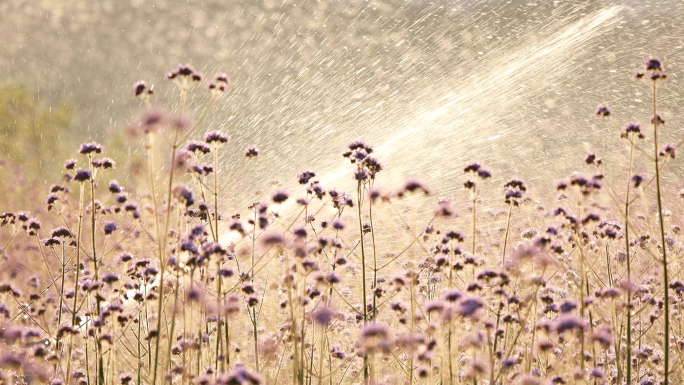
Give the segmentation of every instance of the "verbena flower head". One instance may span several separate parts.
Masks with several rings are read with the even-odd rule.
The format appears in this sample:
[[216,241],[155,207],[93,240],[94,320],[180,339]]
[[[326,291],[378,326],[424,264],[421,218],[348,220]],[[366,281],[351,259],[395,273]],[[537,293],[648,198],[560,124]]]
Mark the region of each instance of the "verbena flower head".
[[642,132],[640,124],[634,122],[630,122],[625,125],[625,126],[622,133],[621,132],[621,137],[626,138],[630,138],[628,137],[633,136],[639,139],[644,139],[645,137],[643,133]]
[[479,162],[474,162],[470,164],[469,164],[463,169],[464,173],[477,173],[479,170],[481,166],[480,166]]
[[122,192],[122,188],[120,187],[118,182],[115,180],[111,180],[108,186],[108,190],[112,193],[120,193]]
[[191,152],[195,154],[206,154],[211,152],[211,148],[206,144],[202,142],[196,141],[190,141],[184,146],[185,150]]
[[661,80],[665,80],[668,74],[664,73],[663,67],[661,61],[657,58],[652,57],[645,60],[643,64],[644,71],[638,71],[635,75],[635,79],[641,79],[646,77],[653,81]]
[[102,152],[103,146],[95,142],[92,142],[88,143],[84,143],[80,145],[79,152],[81,154],[88,155],[100,153]]
[[594,231],[594,235],[603,238],[607,240],[617,239],[623,237],[624,233],[622,229],[622,225],[618,222],[608,220],[600,221]]
[[50,193],[46,198],[47,210],[49,211],[54,207],[55,203],[59,201],[59,195],[58,195],[54,193]]
[[400,192],[401,196],[402,195],[408,192],[412,193],[415,192],[421,192],[428,196],[432,194],[432,190],[420,181],[410,179],[412,180],[407,180],[403,188]]
[[275,203],[282,203],[286,201],[289,197],[289,196],[286,191],[282,190],[280,190],[273,194],[272,199]]
[[484,309],[484,304],[482,300],[478,297],[465,297],[458,300],[456,311],[462,316],[468,318],[478,318],[482,313]]
[[593,165],[600,166],[602,163],[602,161],[598,155],[594,152],[590,152],[585,156],[584,161],[587,165]]
[[303,185],[308,183],[310,180],[316,176],[316,173],[310,170],[305,170],[296,175],[298,176],[297,177],[299,184]]
[[643,176],[639,174],[634,174],[631,179],[634,187],[636,188],[640,187],[644,180],[644,178]]
[[116,163],[112,159],[108,158],[104,158],[100,159],[93,159],[92,162],[91,162],[94,168],[113,169],[115,169]]
[[154,93],[153,88],[153,86],[147,87],[145,81],[139,81],[135,83],[134,82],[133,88],[132,86],[134,96],[139,97],[144,99],[148,98]]
[[333,310],[326,306],[321,306],[313,312],[312,317],[315,323],[319,325],[324,326],[329,325],[337,316],[337,312],[333,311]]
[[251,146],[247,148],[244,153],[245,157],[249,159],[253,158],[259,155],[260,151],[259,149],[254,146]]
[[64,162],[64,166],[63,167],[68,170],[73,170],[77,162],[75,159],[69,159]]
[[258,374],[250,371],[241,364],[238,364],[226,374],[220,377],[218,383],[224,384],[237,385],[262,385],[264,382],[263,378]]
[[173,192],[176,199],[187,207],[191,206],[195,203],[192,192],[184,185],[178,185],[174,187]]
[[513,204],[515,206],[519,206],[523,196],[523,193],[527,190],[522,181],[515,179],[508,182],[504,185],[505,193],[505,203],[509,204]]
[[219,144],[226,143],[230,140],[230,136],[222,132],[218,131],[214,131],[207,133],[205,136],[205,142],[209,144]]
[[157,133],[161,130],[162,126],[166,124],[168,120],[168,115],[164,109],[156,108],[142,114],[137,120],[129,125],[127,132],[133,136],[140,134],[153,134]]
[[230,83],[230,79],[225,73],[219,73],[214,76],[214,81],[209,84],[208,87],[209,90],[215,93],[222,93],[226,91]]
[[54,229],[53,229],[51,233],[51,237],[60,238],[72,238],[73,236],[71,232],[65,227],[59,227]]
[[83,182],[91,180],[92,176],[92,172],[90,170],[78,169],[77,169],[74,176],[74,180],[78,182]]
[[377,323],[369,323],[362,330],[359,342],[361,352],[364,356],[378,352],[389,352],[393,345],[390,336],[389,329],[385,325]]
[[106,221],[104,227],[103,225],[103,230],[104,234],[109,235],[111,234],[118,229],[118,227],[116,223],[112,221]]
[[198,82],[202,80],[202,75],[198,72],[190,65],[179,65],[177,69],[168,73],[166,77],[170,80],[173,80],[181,78],[185,78],[195,82]]
[[581,331],[586,329],[587,325],[587,321],[580,317],[574,314],[567,313],[559,316],[553,323],[553,331],[560,335],[561,335],[568,331]]
[[595,115],[598,117],[610,117],[611,113],[610,109],[609,109],[608,105],[598,105],[595,111]]
[[643,66],[644,64],[644,69],[647,71],[662,71],[663,69],[661,61],[657,58],[650,58],[646,60],[645,60]]
[[663,148],[659,153],[660,156],[663,157],[674,159],[677,155],[676,148],[673,144],[666,144]]

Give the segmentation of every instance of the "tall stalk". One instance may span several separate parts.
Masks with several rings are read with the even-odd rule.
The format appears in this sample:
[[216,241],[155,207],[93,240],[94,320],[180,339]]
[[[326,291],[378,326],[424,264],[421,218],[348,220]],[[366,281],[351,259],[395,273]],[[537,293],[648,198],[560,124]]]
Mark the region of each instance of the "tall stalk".
[[632,142],[630,149],[629,166],[627,187],[625,203],[625,241],[626,253],[627,275],[627,341],[626,348],[627,366],[626,370],[627,382],[631,383],[632,379],[631,374],[632,364],[631,360],[632,344],[631,333],[632,325],[631,318],[632,314],[631,302],[632,298],[631,283],[631,270],[630,261],[631,257],[630,252],[629,229],[629,204],[630,200],[631,178],[633,164],[634,142]]
[[[249,306],[248,309],[252,323],[253,329],[253,338],[255,361],[255,369],[258,373],[259,369],[258,339],[257,317],[256,306],[252,306],[250,310]],[[254,210],[254,222],[252,238],[251,265],[250,272],[252,286],[254,284],[255,258],[256,225],[257,227],[257,213],[258,209],[255,205]],[[304,329],[304,325],[302,325],[302,329]]]
[[[94,266],[94,277],[97,282],[98,279],[98,269],[96,249],[96,211],[94,190],[95,186],[95,178],[96,170],[92,164],[92,158],[89,154],[88,158],[92,176],[90,180],[91,202],[91,227],[92,255]],[[96,338],[98,369],[98,379],[97,383],[103,385],[105,382],[104,365],[104,360],[102,354],[102,347],[100,339]],[[101,313],[101,300],[99,294],[95,293],[97,317],[99,317]]]
[[[575,235],[577,246],[580,252],[580,269],[581,283],[579,289],[580,313],[581,318],[584,319],[585,315],[585,304],[583,292],[586,284],[588,286],[585,263],[585,256],[582,245],[580,222],[581,220],[581,198],[578,198],[577,207],[577,217],[575,223]],[[580,369],[584,372],[585,362],[585,340],[584,331],[582,328],[579,332],[580,338]]]
[[[176,155],[178,147],[178,143],[180,128],[176,126],[174,136],[174,140],[172,145],[171,162],[166,201],[166,216],[164,224],[164,231],[161,235],[159,247],[160,263],[159,294],[157,317],[157,335],[155,343],[155,358],[152,385],[156,384],[157,373],[159,364],[159,348],[161,337],[161,330],[164,293],[164,275],[166,267],[164,257],[171,211],[170,209],[174,176],[176,161]],[[183,95],[186,95],[184,90]],[[154,214],[157,215],[157,210]]]
[[654,132],[654,152],[655,174],[657,203],[660,229],[662,257],[663,271],[664,305],[664,345],[663,349],[664,353],[664,385],[669,385],[668,373],[669,369],[669,315],[669,296],[667,260],[666,244],[665,240],[663,212],[662,207],[659,168],[658,131],[659,118],[657,115],[657,105],[656,80],[652,80],[653,102],[653,118],[652,120]]
[[[357,186],[357,194],[358,220],[360,235],[361,254],[362,270],[362,282],[363,304],[363,317],[364,325],[366,324],[368,319],[367,308],[366,278],[364,237],[362,219],[362,181],[359,179]],[[364,377],[364,383],[368,383],[369,379],[369,374],[368,359],[366,355],[364,355],[363,371]]]
[[[224,356],[224,349],[222,335],[221,331],[222,327],[221,318],[223,314],[222,282],[223,278],[220,272],[221,268],[221,256],[217,256],[216,278],[217,284],[217,299],[218,313],[216,336],[217,334],[216,345],[216,362],[218,367],[219,357]],[[218,149],[218,145],[214,145],[213,151],[214,159],[214,168],[213,172],[214,178],[214,189],[213,193],[214,201],[214,220],[215,222],[214,241],[218,243],[219,242],[218,221],[219,217],[218,212]],[[225,370],[225,357],[221,357],[221,370]]]
[[[76,244],[76,265],[75,267],[76,273],[74,285],[74,296],[72,318],[72,327],[76,327],[76,320],[78,300],[78,286],[80,275],[80,266],[81,234],[83,214],[84,190],[83,181],[79,185],[79,207]],[[70,333],[70,339],[67,360],[67,366],[66,383],[69,385],[71,364],[71,359],[74,342],[74,337],[72,333]]]
[[[62,315],[63,311],[63,304],[65,283],[66,263],[65,247],[64,242],[61,242],[61,255],[62,255],[60,263],[62,268],[61,270],[62,274],[61,283],[58,314],[58,321],[57,325],[61,326]],[[59,351],[61,347],[59,338],[56,338],[55,348]]]
[[[372,239],[373,257],[373,289],[376,290],[377,288],[377,270],[378,272],[377,263],[377,258],[375,237],[372,208],[372,199],[370,199],[368,203],[369,203],[369,216],[371,235]],[[377,315],[377,297],[373,294],[373,314],[372,316],[375,321]]]

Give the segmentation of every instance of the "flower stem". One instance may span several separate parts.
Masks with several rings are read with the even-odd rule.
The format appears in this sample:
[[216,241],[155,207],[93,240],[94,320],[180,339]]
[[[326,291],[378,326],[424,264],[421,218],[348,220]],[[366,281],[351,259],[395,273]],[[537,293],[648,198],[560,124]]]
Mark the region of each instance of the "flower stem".
[[656,90],[656,81],[653,79],[652,91],[653,89],[653,116],[654,138],[654,155],[657,204],[658,210],[662,253],[663,275],[664,303],[664,344],[663,348],[664,356],[664,378],[663,385],[669,384],[669,331],[669,294],[666,244],[665,240],[663,212],[662,208],[660,182],[659,167],[658,136],[658,124]]

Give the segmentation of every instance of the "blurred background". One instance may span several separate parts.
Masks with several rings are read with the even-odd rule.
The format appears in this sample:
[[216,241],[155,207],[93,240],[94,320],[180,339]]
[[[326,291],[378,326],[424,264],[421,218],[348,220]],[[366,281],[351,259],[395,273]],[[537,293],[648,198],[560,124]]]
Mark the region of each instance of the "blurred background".
[[[220,159],[225,170],[242,171],[242,150],[254,144],[263,152],[246,174],[223,179],[226,186],[242,183],[233,196],[239,206],[253,198],[241,191],[261,191],[278,179],[283,185],[296,184],[295,174],[305,168],[315,169],[325,185],[345,185],[351,181],[349,165],[339,156],[348,142],[360,139],[373,144],[386,168],[378,183],[392,186],[409,177],[425,180],[444,196],[461,195],[462,169],[468,161],[479,160],[495,171],[491,187],[499,194],[503,183],[514,176],[525,179],[541,196],[555,181],[575,171],[590,171],[581,162],[587,151],[597,151],[606,161],[606,173],[624,173],[627,151],[612,126],[592,115],[597,104],[608,102],[618,123],[650,121],[650,86],[631,77],[647,56],[660,56],[670,77],[660,91],[661,109],[668,124],[663,129],[663,143],[681,139],[683,81],[679,78],[684,51],[684,3],[677,1],[533,1],[507,0],[452,1],[442,0],[230,1],[130,0],[6,0],[0,1],[0,179],[0,211],[16,209],[28,203],[41,206],[48,185],[58,182],[64,160],[75,156],[80,142],[98,140],[118,163],[115,176],[123,183],[133,184],[144,160],[142,145],[125,137],[125,127],[145,109],[140,100],[132,97],[131,85],[140,79],[156,86],[153,102],[174,111],[178,106],[178,89],[163,77],[179,64],[190,64],[208,77],[223,71],[233,80],[229,91],[218,100],[201,132],[218,129],[231,134],[235,144]],[[210,96],[202,86],[192,89],[189,110],[197,117]],[[679,185],[678,173],[667,174],[668,182]]]

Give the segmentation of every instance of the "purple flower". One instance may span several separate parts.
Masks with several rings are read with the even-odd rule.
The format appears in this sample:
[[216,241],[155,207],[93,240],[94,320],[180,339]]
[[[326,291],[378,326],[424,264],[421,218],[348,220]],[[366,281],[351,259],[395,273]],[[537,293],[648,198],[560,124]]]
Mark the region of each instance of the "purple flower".
[[373,148],[362,141],[354,141],[349,143],[347,147],[352,151],[359,150],[359,149],[363,150],[368,154],[372,153],[373,152]]
[[101,153],[103,148],[102,145],[99,144],[95,142],[91,142],[89,143],[85,143],[81,144],[79,151],[80,154],[83,154],[88,155],[94,153]]
[[146,112],[133,123],[129,125],[128,132],[133,135],[140,133],[147,134],[152,134],[160,131],[162,124],[166,122],[168,117],[166,112],[163,110],[158,108]]
[[198,250],[197,247],[192,240],[188,239],[185,240],[180,243],[180,247],[181,251],[186,251],[192,254],[198,254]]
[[277,191],[272,197],[272,200],[276,203],[282,203],[286,201],[289,197],[286,191],[280,190],[281,191]]
[[596,153],[592,152],[591,152],[586,155],[584,160],[586,164],[591,165],[596,165],[598,166],[602,164],[602,160],[598,157]]
[[560,335],[567,331],[578,330],[584,330],[587,324],[585,320],[576,315],[567,313],[558,317],[554,322],[552,326],[554,331]]
[[624,128],[625,133],[639,133],[641,132],[641,128],[640,124],[634,122],[630,122],[626,124]]
[[171,72],[166,75],[167,79],[172,80],[177,79],[175,78],[181,77],[188,78],[193,81],[198,82],[202,80],[202,75],[198,72],[190,65],[179,65],[177,69]]
[[307,234],[306,228],[304,227],[298,227],[293,230],[293,234],[299,238],[306,238]]
[[57,246],[57,245],[61,244],[61,241],[59,239],[55,238],[48,238],[42,240],[43,244],[47,247]]
[[59,197],[57,194],[51,193],[46,198],[46,202],[48,211],[51,210],[51,209],[58,200],[59,202]]
[[173,190],[175,198],[187,207],[194,205],[194,199],[191,191],[184,185],[177,185]]
[[23,226],[26,231],[32,236],[36,235],[38,230],[40,230],[41,226],[40,221],[34,218],[32,218]]
[[643,182],[644,181],[644,177],[638,174],[634,174],[636,175],[633,175],[631,179],[632,179],[633,185],[636,188],[638,188]]
[[84,182],[90,180],[91,180],[92,174],[90,170],[85,170],[80,168],[76,170],[76,173],[74,177],[74,180],[78,182]]
[[336,219],[332,221],[331,226],[336,230],[343,230],[345,227],[346,226],[344,222],[340,219]]
[[144,92],[146,88],[146,83],[143,81],[137,81],[133,86],[133,93],[135,97],[139,97],[139,96],[143,95]]
[[484,168],[480,168],[477,172],[478,176],[483,179],[486,179],[491,177],[492,175],[490,170]]
[[59,227],[52,230],[51,237],[60,238],[69,238],[73,237],[71,233],[67,228],[63,227]]
[[476,297],[463,297],[457,304],[457,311],[461,316],[466,317],[470,317],[472,318],[477,317],[484,307],[484,305],[481,299]]
[[474,173],[477,173],[481,166],[480,166],[479,162],[475,162],[468,165],[463,169],[464,173],[468,173],[470,172]]
[[313,312],[312,317],[315,322],[319,325],[325,326],[329,324],[337,315],[337,313],[329,308],[324,306],[321,306]]
[[202,252],[206,259],[213,255],[226,255],[226,251],[219,243],[215,242],[205,242],[202,246]]
[[119,275],[116,273],[112,272],[108,272],[104,274],[103,273],[102,280],[106,283],[111,284],[119,280]]
[[262,385],[264,382],[263,378],[257,373],[253,373],[240,364],[237,364],[234,368],[220,378],[219,383],[241,385]]
[[403,191],[408,192],[414,192],[421,191],[426,195],[431,195],[431,189],[422,183],[416,180],[407,180],[403,189]]
[[103,158],[101,159],[93,159],[92,163],[93,167],[97,168],[110,169],[115,169],[116,167],[116,162],[115,162],[109,158]]
[[647,71],[661,71],[663,70],[661,62],[658,58],[650,58],[644,61],[644,69]]
[[303,185],[308,183],[310,179],[311,179],[316,176],[315,172],[314,172],[310,170],[306,170],[297,174],[298,182]]
[[73,170],[77,161],[74,159],[68,159],[70,160],[66,160],[64,164],[64,168],[68,170]]
[[653,124],[663,125],[666,123],[664,119],[660,113],[656,113],[655,116],[652,117],[651,122]]
[[454,230],[449,230],[445,233],[445,237],[449,240],[455,240],[458,242],[463,242],[464,240],[464,236],[460,231]]
[[122,188],[121,188],[116,180],[111,180],[113,181],[110,181],[108,188],[111,193],[120,193],[122,190]]
[[675,158],[677,154],[676,152],[676,148],[674,145],[670,144],[666,144],[659,154],[662,157],[669,157],[673,159]]
[[249,158],[250,159],[255,157],[259,155],[260,152],[259,149],[253,146],[251,146],[247,148],[244,153],[245,157]]
[[271,234],[266,234],[260,237],[261,241],[266,245],[282,244],[284,241],[283,237],[280,234],[276,233],[269,233]]
[[229,141],[231,137],[226,134],[219,131],[214,131],[207,133],[205,136],[205,142],[211,144],[217,143],[215,144],[225,143]]
[[112,221],[107,221],[107,223],[106,221],[103,229],[104,233],[104,234],[109,235],[111,234],[118,229],[118,227],[116,223]]
[[609,117],[611,114],[611,112],[608,106],[609,105],[600,105],[596,107],[595,115],[598,117]]
[[196,141],[189,141],[185,146],[185,150],[196,154],[200,153],[205,154],[209,153],[211,151],[210,147],[206,144],[202,142]]

